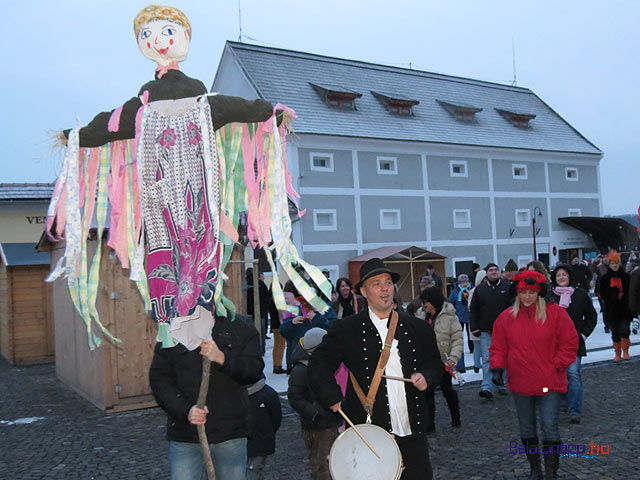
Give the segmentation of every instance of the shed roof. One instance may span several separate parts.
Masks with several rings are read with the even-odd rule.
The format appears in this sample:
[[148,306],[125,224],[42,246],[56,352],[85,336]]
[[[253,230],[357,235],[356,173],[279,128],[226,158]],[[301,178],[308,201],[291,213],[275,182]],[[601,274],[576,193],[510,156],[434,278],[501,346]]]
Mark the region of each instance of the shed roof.
[[375,258],[380,258],[384,260],[407,260],[411,259],[416,260],[431,260],[444,259],[447,257],[422,248],[410,245],[406,245],[404,246],[388,246],[377,248],[357,257],[351,259],[350,262],[363,262]]
[[[295,125],[296,132],[314,134],[510,148],[548,151],[571,152],[601,156],[602,152],[529,89],[415,70],[228,41],[223,55],[232,55],[259,96],[274,103],[280,102],[294,109],[298,116]],[[342,89],[363,94],[356,102],[356,111],[331,108],[314,90],[312,85],[340,85]],[[418,100],[411,115],[393,115],[373,96],[372,91],[393,92],[397,96]],[[457,122],[436,102],[439,98],[458,105],[472,105],[483,110],[476,114],[475,122]],[[525,112],[536,115],[529,128],[518,128],[506,122],[495,108],[508,111]]]
[[623,219],[615,217],[594,217],[581,216],[577,217],[562,217],[557,220],[579,230],[591,237],[601,252],[606,252],[608,249],[613,248],[623,251],[630,249],[637,249],[640,245],[640,241],[637,229],[627,221]]
[[0,201],[27,200],[48,200],[52,196],[55,184],[53,183],[0,183]]
[[40,252],[36,250],[36,243],[0,243],[0,255],[3,263],[7,266],[45,265],[50,265],[50,254],[47,252]]

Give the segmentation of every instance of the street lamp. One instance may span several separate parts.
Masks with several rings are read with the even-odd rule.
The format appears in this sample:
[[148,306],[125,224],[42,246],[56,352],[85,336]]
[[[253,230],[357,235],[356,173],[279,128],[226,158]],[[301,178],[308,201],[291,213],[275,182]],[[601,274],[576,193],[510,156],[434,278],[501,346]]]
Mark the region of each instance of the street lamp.
[[[540,207],[536,206],[533,210],[532,223],[533,246],[533,259],[537,261],[536,239],[536,216],[543,217]],[[536,209],[538,213],[536,214]]]

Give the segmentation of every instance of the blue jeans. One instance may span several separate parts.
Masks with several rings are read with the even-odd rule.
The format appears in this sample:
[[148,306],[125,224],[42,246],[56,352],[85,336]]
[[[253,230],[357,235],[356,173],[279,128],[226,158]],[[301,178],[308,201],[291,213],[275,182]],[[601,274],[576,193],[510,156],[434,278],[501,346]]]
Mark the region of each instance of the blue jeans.
[[[246,480],[247,438],[238,438],[215,444],[211,444],[210,448],[216,476],[217,478],[227,480]],[[191,443],[170,441],[169,456],[172,480],[206,480],[205,464],[201,445],[197,443]]]
[[473,353],[474,367],[479,369],[481,366],[482,358],[480,344],[479,342],[474,342],[474,349]]
[[480,347],[480,354],[482,358],[482,370],[483,378],[481,386],[481,390],[484,390],[494,392],[496,388],[492,381],[492,374],[490,370],[489,355],[489,349],[491,345],[492,334],[488,332],[481,332],[479,345],[475,345]]
[[520,430],[521,438],[538,438],[536,427],[536,407],[539,407],[542,436],[543,441],[561,441],[558,426],[558,414],[561,397],[561,394],[557,392],[551,392],[543,396],[526,396],[517,394],[513,394]]
[[574,362],[568,367],[567,371],[568,387],[566,396],[568,404],[568,411],[570,415],[581,416],[582,409],[583,391],[581,376],[581,357],[579,355]]

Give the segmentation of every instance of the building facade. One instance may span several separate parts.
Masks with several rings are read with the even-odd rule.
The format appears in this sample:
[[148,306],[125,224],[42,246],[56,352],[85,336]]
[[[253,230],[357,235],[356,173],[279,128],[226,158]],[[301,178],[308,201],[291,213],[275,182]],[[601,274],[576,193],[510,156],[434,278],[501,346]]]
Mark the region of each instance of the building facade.
[[291,106],[298,114],[287,146],[290,171],[308,214],[294,225],[294,242],[307,261],[330,269],[333,277],[346,275],[348,260],[372,249],[390,245],[415,245],[447,256],[447,274],[451,276],[468,271],[471,263],[496,262],[503,267],[511,257],[521,266],[533,259],[534,227],[537,257],[551,265],[571,254],[581,254],[594,246],[589,237],[557,220],[569,216],[602,216],[599,170],[601,152],[528,89],[349,60],[228,42],[224,51],[211,91],[266,100]]
[[54,188],[54,183],[0,183],[0,243],[19,243],[28,242],[37,243],[45,227],[47,210]]

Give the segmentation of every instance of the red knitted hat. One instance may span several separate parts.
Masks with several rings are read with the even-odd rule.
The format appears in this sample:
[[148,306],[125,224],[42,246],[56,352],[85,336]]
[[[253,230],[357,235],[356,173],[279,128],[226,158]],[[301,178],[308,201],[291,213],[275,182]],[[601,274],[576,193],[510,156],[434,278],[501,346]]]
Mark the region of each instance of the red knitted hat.
[[528,290],[535,291],[539,293],[542,285],[546,284],[546,277],[538,272],[529,270],[515,274],[512,281],[516,284],[516,291],[519,292],[524,290]]

